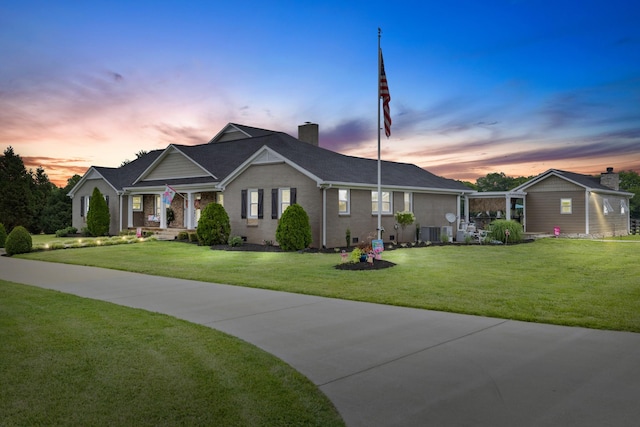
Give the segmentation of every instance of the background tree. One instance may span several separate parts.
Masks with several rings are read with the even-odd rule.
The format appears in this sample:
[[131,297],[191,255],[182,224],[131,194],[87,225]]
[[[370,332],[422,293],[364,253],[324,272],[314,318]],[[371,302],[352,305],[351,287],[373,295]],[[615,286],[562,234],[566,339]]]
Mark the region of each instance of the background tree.
[[478,191],[486,192],[491,191],[507,191],[512,189],[531,179],[533,177],[511,177],[507,176],[502,172],[498,173],[490,173],[483,177],[477,179],[475,189]]
[[[148,151],[144,150],[141,150],[136,153],[136,159],[138,159],[142,157],[147,154],[148,154]],[[128,159],[125,159],[120,165],[120,167],[124,166],[132,162]]]
[[5,226],[8,233],[16,226],[20,225],[28,227],[32,224],[33,214],[32,177],[27,171],[22,160],[19,155],[15,154],[12,147],[8,147],[0,158],[0,220]]
[[630,199],[630,206],[629,206],[631,218],[640,219],[640,176],[637,172],[633,171],[620,171],[620,189],[624,191],[630,192],[636,195]]
[[298,204],[292,204],[283,213],[279,221],[276,231],[276,239],[282,249],[286,251],[293,251],[306,249],[312,243],[312,238],[311,229],[308,216],[305,210]]
[[72,226],[72,201],[68,194],[81,178],[77,174],[67,180],[67,185],[63,188],[55,187],[48,198],[47,203],[41,215],[41,226],[44,233],[51,234],[57,231]]
[[91,198],[89,202],[89,210],[87,214],[87,229],[92,236],[102,236],[107,234],[109,230],[110,220],[110,215],[107,203],[103,196],[97,187],[94,187]]
[[223,206],[217,203],[208,203],[201,213],[196,232],[200,244],[208,246],[218,244],[227,244],[230,234],[230,223],[228,215]]
[[53,192],[57,187],[49,181],[49,179],[43,168],[41,166],[37,168],[35,173],[30,172],[32,177],[31,184],[31,191],[33,199],[32,210],[32,220],[29,226],[29,231],[35,234],[38,234],[44,230],[43,219],[43,214],[47,206],[49,199]]

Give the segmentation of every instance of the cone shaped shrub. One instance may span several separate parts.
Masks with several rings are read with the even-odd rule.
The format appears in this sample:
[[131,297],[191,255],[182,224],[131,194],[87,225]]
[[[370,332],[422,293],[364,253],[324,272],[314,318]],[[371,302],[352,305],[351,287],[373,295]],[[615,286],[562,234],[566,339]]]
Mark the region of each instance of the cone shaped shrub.
[[11,256],[15,254],[27,253],[31,251],[32,247],[32,239],[30,234],[27,229],[22,226],[16,226],[9,234],[6,239],[5,244],[5,248],[7,255]]
[[217,203],[209,203],[204,209],[198,222],[197,230],[197,235],[199,243],[207,246],[227,243],[230,235],[230,223],[228,215],[223,206]]
[[96,237],[105,235],[109,232],[110,216],[109,209],[103,196],[97,187],[95,187],[92,194],[89,204],[89,210],[87,214],[87,228],[90,234]]
[[276,239],[282,249],[286,251],[293,251],[306,249],[311,244],[312,240],[311,229],[308,216],[305,210],[299,204],[293,204],[285,210],[280,219],[276,232]]

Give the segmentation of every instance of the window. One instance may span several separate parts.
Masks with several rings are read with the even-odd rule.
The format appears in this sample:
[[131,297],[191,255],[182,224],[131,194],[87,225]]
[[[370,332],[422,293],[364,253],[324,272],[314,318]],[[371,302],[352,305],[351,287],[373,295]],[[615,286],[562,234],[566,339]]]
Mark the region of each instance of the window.
[[248,190],[241,190],[241,218],[246,219],[263,219],[263,189],[250,189]]
[[623,216],[627,211],[627,205],[625,201],[626,200],[620,200],[620,212]]
[[[381,191],[382,197],[380,202],[381,208],[381,214],[391,214],[392,212],[391,197],[391,193],[387,191]],[[378,205],[379,207],[378,198],[378,191],[371,191],[372,209],[372,213],[378,213]]]
[[613,213],[613,209],[608,200],[609,199],[603,199],[603,209],[604,215],[609,215],[607,214]]
[[350,189],[338,189],[338,213],[341,215],[346,215],[350,213]]
[[404,195],[404,211],[407,212],[412,212],[413,210],[412,202],[413,196],[412,198],[413,193],[405,192]]
[[132,196],[132,210],[135,211],[143,211],[142,196],[138,195],[139,196]]
[[560,213],[563,214],[572,214],[572,199],[570,198],[562,198],[560,201],[560,205],[561,205],[560,209]]
[[286,209],[291,205],[297,203],[296,196],[296,188],[273,188],[271,192],[272,219],[276,219],[280,218]]

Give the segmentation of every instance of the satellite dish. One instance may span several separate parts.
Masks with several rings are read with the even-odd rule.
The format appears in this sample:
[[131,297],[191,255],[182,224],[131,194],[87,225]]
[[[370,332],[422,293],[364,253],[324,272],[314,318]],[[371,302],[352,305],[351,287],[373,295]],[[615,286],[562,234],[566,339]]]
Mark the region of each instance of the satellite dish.
[[457,217],[454,213],[447,213],[445,216],[446,220],[450,223],[452,224],[453,223],[456,221]]

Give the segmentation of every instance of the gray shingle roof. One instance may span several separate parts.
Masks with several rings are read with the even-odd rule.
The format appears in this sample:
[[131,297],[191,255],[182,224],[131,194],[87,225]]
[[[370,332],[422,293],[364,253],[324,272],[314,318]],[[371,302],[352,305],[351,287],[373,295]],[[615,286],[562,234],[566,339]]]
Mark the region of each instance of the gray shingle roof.
[[[273,132],[267,135],[239,140],[194,146],[175,146],[216,176],[222,178],[227,176],[264,145],[326,182],[377,185],[377,160],[348,156],[306,143],[281,132]],[[437,176],[415,165],[411,164],[383,161],[381,167],[382,185],[391,186],[416,187],[471,192],[469,188],[457,181]]]
[[[323,182],[353,184],[372,186],[377,185],[377,160],[348,156],[303,142],[285,133],[232,124],[253,136],[247,138],[192,146],[184,145],[172,145],[220,180],[228,176],[254,154],[265,146],[311,173]],[[469,188],[457,181],[437,176],[413,164],[382,161],[382,186],[393,186],[442,190],[460,192],[472,192]],[[158,157],[165,150],[156,150],[119,168],[96,168],[116,189],[132,186],[135,181]],[[169,182],[163,180],[162,183],[153,181],[141,181],[134,186],[139,187],[168,183],[179,185],[182,181]],[[187,178],[188,183],[210,183],[214,180],[209,177]]]

